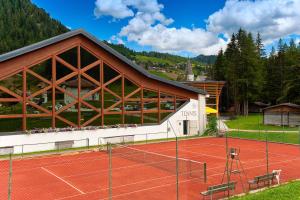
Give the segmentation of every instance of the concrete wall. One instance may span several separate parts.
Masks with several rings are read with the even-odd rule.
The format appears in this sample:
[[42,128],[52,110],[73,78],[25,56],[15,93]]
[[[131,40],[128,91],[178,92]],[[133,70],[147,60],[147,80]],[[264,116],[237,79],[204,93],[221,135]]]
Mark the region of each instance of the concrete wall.
[[49,150],[53,150],[57,148],[57,141],[67,141],[74,140],[73,147],[93,146],[96,145],[106,143],[105,137],[128,135],[134,135],[134,141],[149,139],[170,138],[177,136],[183,136],[183,120],[188,120],[190,126],[188,135],[202,134],[204,132],[206,123],[205,108],[205,96],[200,95],[198,100],[192,100],[171,116],[170,118],[159,125],[148,125],[135,127],[119,128],[112,128],[92,130],[87,130],[64,132],[50,133],[28,134],[14,135],[0,136],[0,148],[5,147],[14,146],[14,153],[22,153]]

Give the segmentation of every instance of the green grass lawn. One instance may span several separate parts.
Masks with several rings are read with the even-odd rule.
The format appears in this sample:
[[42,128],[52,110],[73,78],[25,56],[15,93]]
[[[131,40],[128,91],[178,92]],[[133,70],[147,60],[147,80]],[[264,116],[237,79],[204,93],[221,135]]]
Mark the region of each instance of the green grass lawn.
[[166,79],[172,80],[174,80],[170,77],[165,73],[158,71],[153,70],[149,70],[150,73],[155,75]]
[[245,196],[232,198],[232,199],[241,200],[300,200],[300,181],[295,181],[290,183],[274,188],[268,189],[264,191],[252,194],[247,195]]
[[296,133],[280,132],[282,133],[274,132],[267,132],[267,133],[262,131],[260,132],[248,132],[234,131],[230,131],[229,136],[232,137],[243,138],[248,139],[252,139],[265,141],[267,135],[269,141],[278,142],[289,143],[296,144],[300,144],[300,133]]
[[262,114],[251,114],[248,116],[240,116],[235,119],[231,120],[229,120],[225,122],[228,127],[234,129],[254,130],[284,130],[289,131],[294,130],[298,130],[298,128],[296,127],[285,127],[269,125],[265,125],[261,122],[263,122],[263,119]]

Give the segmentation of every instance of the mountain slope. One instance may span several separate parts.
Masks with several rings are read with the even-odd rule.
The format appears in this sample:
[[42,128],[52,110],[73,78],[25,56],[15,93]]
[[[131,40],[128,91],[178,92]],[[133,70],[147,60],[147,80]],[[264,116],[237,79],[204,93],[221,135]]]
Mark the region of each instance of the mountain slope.
[[50,16],[42,9],[32,4],[30,0],[0,0],[0,54],[34,43],[43,40],[60,34],[68,31],[68,29],[58,21],[50,18]]

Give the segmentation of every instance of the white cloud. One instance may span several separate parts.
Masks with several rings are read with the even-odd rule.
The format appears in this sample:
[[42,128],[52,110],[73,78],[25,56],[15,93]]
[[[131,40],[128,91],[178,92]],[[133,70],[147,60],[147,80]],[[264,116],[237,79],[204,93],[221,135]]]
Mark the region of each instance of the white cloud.
[[132,17],[134,14],[134,12],[130,9],[128,7],[124,2],[123,0],[96,0],[95,4],[94,15],[98,18],[102,16],[111,16],[114,18],[120,19],[128,17]]
[[102,16],[111,16],[116,19],[121,19],[134,16],[134,9],[136,9],[140,11],[140,12],[149,13],[156,13],[160,11],[163,7],[163,5],[158,3],[157,0],[146,0],[148,1],[142,0],[96,0],[95,4],[94,15],[98,18]]
[[109,39],[111,40],[108,40],[108,43],[123,44],[123,45],[126,43],[122,40],[123,39],[114,35]]
[[[163,5],[159,4],[156,0],[123,0],[121,2],[122,6],[119,5],[118,8],[122,7],[121,12],[119,13],[126,13],[128,8],[135,8],[136,10],[131,9],[130,11],[135,12],[133,17],[129,20],[128,25],[123,27],[117,37],[111,38],[112,43],[121,38],[125,38],[129,41],[133,41],[143,46],[147,45],[158,51],[176,53],[187,51],[196,54],[215,54],[221,47],[225,47],[225,42],[213,34],[208,32],[203,29],[193,27],[192,29],[184,28],[173,28],[168,26],[173,23],[173,19],[167,17],[162,13]],[[96,3],[97,6],[95,10],[101,10],[106,5],[101,5],[102,1],[98,0]],[[97,16],[105,15],[109,15],[115,18],[122,18],[106,11]],[[110,8],[111,12],[117,8]],[[130,15],[122,15],[125,17],[130,17]],[[114,3],[108,4],[113,7]]]
[[223,8],[209,16],[207,23],[207,30],[217,34],[222,33],[228,37],[234,32],[241,28],[245,29],[254,33],[259,32],[261,33],[262,37],[266,43],[270,43],[278,38],[287,36],[291,34],[300,34],[300,14],[299,10],[300,6],[300,0],[247,0],[243,1],[235,0],[228,0]]
[[214,34],[199,28],[190,29],[186,28],[170,28],[161,24],[158,24],[153,26],[142,22],[135,18],[130,21],[129,25],[123,28],[120,33],[120,36],[126,36],[129,41],[134,41],[141,45],[147,45],[152,47],[156,50],[163,52],[167,52],[174,53],[178,52],[187,51],[191,52],[194,54],[204,54],[208,55],[212,54],[216,54],[220,48],[225,48],[226,42],[218,37]]
[[189,28],[183,27],[178,28],[172,27],[173,19],[165,16],[162,11],[164,6],[156,0],[96,0],[95,17],[110,16],[116,19],[130,18],[128,24],[123,27],[117,36],[112,40],[118,43],[124,43],[121,38],[138,44],[143,46],[147,45],[158,51],[171,53],[190,52],[194,54],[216,54],[220,48],[226,48],[226,41],[217,36],[221,34],[226,38],[230,38],[231,34],[241,28],[243,28],[254,33],[260,32],[265,43],[270,44],[279,38],[288,36],[292,34],[300,35],[300,12],[298,11],[300,7],[300,0],[227,0],[224,7],[218,11],[210,15],[206,21],[207,25],[206,28],[198,28],[193,25]]

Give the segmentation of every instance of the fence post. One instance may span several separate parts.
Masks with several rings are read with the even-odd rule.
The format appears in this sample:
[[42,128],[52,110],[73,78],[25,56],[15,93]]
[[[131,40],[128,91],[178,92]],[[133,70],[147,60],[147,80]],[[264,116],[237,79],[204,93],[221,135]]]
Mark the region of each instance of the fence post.
[[178,155],[178,139],[176,136],[176,199],[179,200],[179,170]]
[[87,147],[89,150],[90,145],[89,138],[87,138]]
[[[225,132],[225,137],[226,153],[226,170],[227,182],[228,186],[230,182],[230,174],[228,174],[232,172],[229,172],[229,156],[228,141],[228,134],[226,130]],[[227,194],[228,200],[230,196],[230,191],[228,189]]]
[[268,133],[266,133],[266,160],[267,174],[269,174],[269,157],[268,152],[269,154],[268,141]]
[[22,144],[22,159],[24,155],[23,156],[24,152],[24,144]]
[[207,170],[206,172],[207,168],[206,161],[203,166],[204,172],[203,171],[204,175],[204,183],[208,182],[207,181]]
[[8,185],[8,200],[11,200],[12,184],[12,155],[10,152],[9,157],[9,170]]
[[108,177],[109,175],[108,179],[109,189],[109,200],[112,200],[112,148],[111,143],[107,143],[109,156],[109,168],[108,173],[109,171]]

